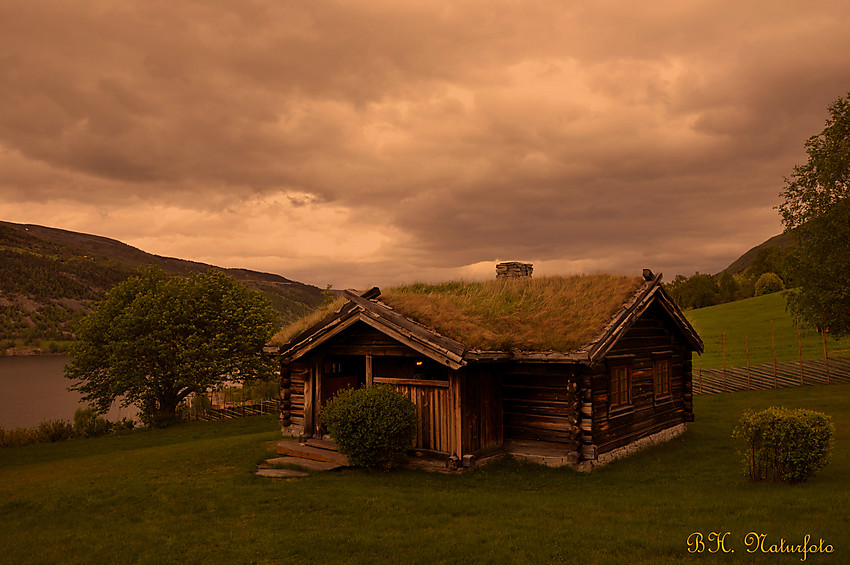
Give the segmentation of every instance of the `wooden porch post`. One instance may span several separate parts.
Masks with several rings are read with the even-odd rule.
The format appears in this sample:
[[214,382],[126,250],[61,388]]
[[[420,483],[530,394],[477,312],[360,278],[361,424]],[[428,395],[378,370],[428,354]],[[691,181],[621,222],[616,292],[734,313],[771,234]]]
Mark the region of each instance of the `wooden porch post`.
[[450,372],[449,381],[451,396],[451,414],[445,416],[446,423],[451,422],[452,438],[451,447],[450,451],[458,460],[462,460],[463,452],[462,439],[463,435],[462,420],[462,400],[461,395],[462,391],[461,380],[462,377],[457,370]]
[[366,387],[370,389],[373,385],[373,358],[372,353],[366,353],[366,364],[365,371]]

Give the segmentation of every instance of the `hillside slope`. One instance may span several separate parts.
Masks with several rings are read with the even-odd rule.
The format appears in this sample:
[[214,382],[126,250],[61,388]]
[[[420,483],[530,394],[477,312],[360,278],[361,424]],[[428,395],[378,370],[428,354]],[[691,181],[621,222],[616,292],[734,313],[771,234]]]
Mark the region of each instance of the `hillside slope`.
[[[721,369],[724,365],[724,342],[725,346],[725,363],[727,367],[743,367],[747,365],[747,348],[749,348],[749,364],[753,365],[772,362],[775,348],[777,362],[798,361],[800,356],[797,328],[795,320],[786,309],[786,300],[781,292],[684,312],[687,318],[699,333],[705,345],[705,351],[701,358],[693,358],[694,372],[700,367],[707,369]],[[822,336],[813,330],[802,328],[799,334],[803,360],[824,358],[824,346]],[[829,356],[850,356],[850,337],[837,341],[827,337],[826,342]]]
[[[70,339],[73,320],[89,309],[91,303],[103,296],[105,291],[134,274],[138,268],[147,265],[157,265],[171,275],[183,275],[220,268],[207,264],[154,255],[112,239],[48,227],[0,222],[0,352],[13,346],[34,345],[42,341]],[[280,314],[280,322],[282,326],[307,314],[322,302],[322,291],[316,287],[287,279],[278,275],[241,269],[220,269],[249,287],[264,292],[270,299]]]
[[787,251],[793,248],[796,244],[789,233],[781,233],[750,249],[743,254],[729,265],[725,270],[733,274],[737,274],[742,272],[754,262],[760,254],[771,248],[777,248],[783,251]]

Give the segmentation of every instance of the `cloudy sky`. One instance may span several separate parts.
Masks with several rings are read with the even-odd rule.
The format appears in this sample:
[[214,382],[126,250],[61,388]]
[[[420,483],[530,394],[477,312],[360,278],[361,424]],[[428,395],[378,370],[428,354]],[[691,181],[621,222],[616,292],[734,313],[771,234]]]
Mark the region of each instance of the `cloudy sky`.
[[805,157],[804,140],[823,129],[828,104],[850,91],[850,4],[846,1],[706,1],[408,0],[166,0],[108,1],[4,0],[0,5],[0,219],[104,235],[157,254],[272,272],[321,286],[346,287],[493,275],[496,260],[525,260],[535,263],[535,274],[610,271],[636,274],[645,265],[666,276],[719,271],[747,249],[782,231],[775,208],[784,179]]

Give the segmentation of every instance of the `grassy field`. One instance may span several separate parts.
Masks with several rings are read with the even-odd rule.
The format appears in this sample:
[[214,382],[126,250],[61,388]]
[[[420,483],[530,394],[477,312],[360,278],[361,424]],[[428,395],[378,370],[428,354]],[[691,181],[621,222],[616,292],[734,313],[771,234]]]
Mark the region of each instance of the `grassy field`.
[[[303,479],[275,480],[254,476],[255,465],[270,454],[278,434],[273,416],[216,422],[197,422],[166,430],[138,430],[124,436],[0,449],[0,563],[567,563],[800,563],[802,555],[749,554],[743,540],[749,531],[765,535],[765,550],[781,540],[799,545],[807,534],[834,547],[833,554],[807,554],[808,563],[838,563],[850,561],[850,385],[832,385],[695,398],[696,421],[684,436],[587,474],[504,461],[459,477],[409,471],[375,474],[353,470],[319,473]],[[811,407],[831,414],[837,427],[837,449],[829,466],[804,485],[750,484],[743,480],[731,431],[743,409],[778,405]],[[711,554],[709,542],[701,554],[688,553],[688,538],[692,533],[729,532],[724,546],[735,553]]]
[[[698,331],[705,344],[705,353],[699,358],[694,358],[694,370],[701,362],[701,367],[707,369],[718,369],[723,367],[723,339],[726,345],[726,366],[731,367],[742,367],[747,365],[747,343],[748,339],[751,365],[773,362],[773,349],[771,331],[772,320],[777,362],[799,360],[797,327],[794,319],[786,310],[786,302],[781,292],[772,294],[700,309],[687,311],[686,316]],[[822,335],[810,329],[801,329],[803,359],[823,359],[824,353]],[[827,345],[830,356],[850,357],[850,337],[837,341],[827,336]]]

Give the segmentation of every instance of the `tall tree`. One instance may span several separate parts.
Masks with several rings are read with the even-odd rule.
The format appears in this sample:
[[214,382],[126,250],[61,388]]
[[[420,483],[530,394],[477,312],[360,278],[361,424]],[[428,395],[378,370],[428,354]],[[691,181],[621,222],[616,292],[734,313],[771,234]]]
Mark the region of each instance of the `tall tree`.
[[685,309],[694,308],[701,308],[714,305],[718,303],[719,292],[718,285],[710,275],[697,273],[690,277],[685,277],[682,275],[677,275],[673,281],[666,287],[668,291],[681,308]]
[[183,277],[168,277],[160,268],[150,267],[111,289],[93,311],[80,322],[72,350],[72,360],[65,372],[67,378],[77,381],[71,388],[80,392],[99,412],[105,412],[119,397],[124,405],[135,404],[140,410],[143,420],[155,425],[166,425],[175,420],[178,404],[191,393],[199,393],[228,381],[240,381],[271,376],[271,366],[262,357],[262,349],[276,328],[277,313],[263,294],[249,289],[223,273],[214,271]]
[[805,144],[808,157],[807,162],[795,167],[781,195],[785,199],[779,208],[785,228],[797,239],[798,247],[788,260],[788,269],[791,280],[798,290],[789,294],[789,308],[810,326],[827,329],[835,336],[850,334],[850,92],[829,105],[829,117],[822,132],[809,138]]

